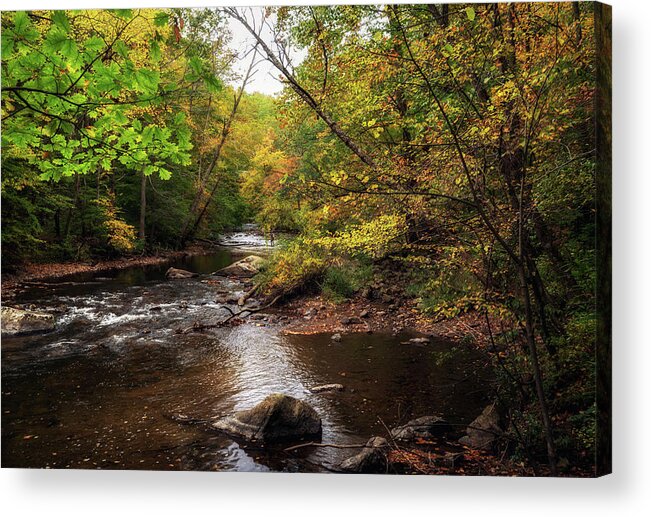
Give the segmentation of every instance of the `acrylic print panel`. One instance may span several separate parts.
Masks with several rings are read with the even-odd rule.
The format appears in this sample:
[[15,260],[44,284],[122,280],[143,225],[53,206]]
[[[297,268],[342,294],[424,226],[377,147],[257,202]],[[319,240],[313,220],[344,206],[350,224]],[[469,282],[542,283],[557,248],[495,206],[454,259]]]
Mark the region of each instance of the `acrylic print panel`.
[[610,45],[611,10],[600,2],[448,4],[2,12],[2,467],[18,468],[186,470],[587,477],[610,473]]

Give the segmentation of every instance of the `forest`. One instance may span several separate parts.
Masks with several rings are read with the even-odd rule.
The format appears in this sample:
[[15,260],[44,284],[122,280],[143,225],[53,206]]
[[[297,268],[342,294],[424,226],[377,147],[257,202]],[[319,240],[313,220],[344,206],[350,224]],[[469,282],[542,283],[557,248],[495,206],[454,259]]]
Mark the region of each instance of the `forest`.
[[[283,7],[2,12],[2,272],[7,280],[31,267],[153,257],[217,243],[222,235],[252,222],[263,237],[276,243],[248,291],[280,308],[324,299],[336,314],[362,300],[375,300],[398,319],[410,318],[412,329],[448,328],[462,346],[479,349],[491,366],[491,398],[500,408],[500,431],[482,472],[592,476],[607,469],[608,458],[599,452],[607,439],[599,435],[600,407],[596,369],[598,319],[598,164],[610,139],[609,127],[595,123],[595,110],[610,109],[598,97],[609,85],[609,61],[598,49],[608,43],[608,15],[589,2],[445,4]],[[249,88],[261,62],[270,63],[284,88],[274,96]],[[247,34],[247,48],[232,47],[233,26]]]

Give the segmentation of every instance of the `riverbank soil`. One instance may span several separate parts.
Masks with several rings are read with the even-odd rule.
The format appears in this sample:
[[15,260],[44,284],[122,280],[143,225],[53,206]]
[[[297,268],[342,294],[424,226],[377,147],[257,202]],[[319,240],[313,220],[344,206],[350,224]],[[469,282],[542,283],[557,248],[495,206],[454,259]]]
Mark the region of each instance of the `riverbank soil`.
[[396,303],[387,304],[380,301],[370,301],[360,294],[342,303],[335,303],[320,295],[305,295],[292,300],[276,310],[291,318],[282,331],[287,334],[315,334],[320,333],[391,332],[395,334],[406,331],[424,335],[469,341],[477,345],[486,346],[490,342],[488,328],[484,317],[475,312],[463,313],[452,319],[433,319],[421,313],[415,300],[403,298]]

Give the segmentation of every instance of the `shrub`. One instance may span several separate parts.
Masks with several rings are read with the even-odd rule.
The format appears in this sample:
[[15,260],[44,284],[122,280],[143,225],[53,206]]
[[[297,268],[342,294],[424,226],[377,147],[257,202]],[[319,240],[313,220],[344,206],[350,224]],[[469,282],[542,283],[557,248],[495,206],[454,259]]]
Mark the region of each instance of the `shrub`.
[[318,254],[314,247],[307,247],[298,239],[274,253],[267,263],[264,270],[255,278],[265,294],[273,296],[291,294],[308,288],[322,278],[331,260]]
[[326,297],[336,302],[342,301],[351,297],[365,285],[369,283],[372,277],[372,267],[370,263],[356,262],[351,261],[329,267],[326,271],[321,286],[321,290]]

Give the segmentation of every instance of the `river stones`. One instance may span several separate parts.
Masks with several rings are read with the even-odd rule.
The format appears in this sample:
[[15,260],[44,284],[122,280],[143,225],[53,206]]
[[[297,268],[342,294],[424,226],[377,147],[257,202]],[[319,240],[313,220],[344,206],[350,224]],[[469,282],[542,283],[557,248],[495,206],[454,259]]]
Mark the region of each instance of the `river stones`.
[[450,426],[443,418],[436,416],[425,416],[410,421],[406,424],[395,428],[391,430],[391,435],[394,440],[406,442],[413,441],[417,439],[432,439],[440,436],[449,430]]
[[459,443],[475,449],[486,450],[491,450],[495,441],[503,432],[500,423],[501,418],[496,406],[496,404],[491,404],[485,408],[482,412],[466,429],[466,436],[459,439]]
[[386,439],[381,437],[372,437],[359,453],[343,461],[339,467],[341,471],[351,473],[387,473],[388,465],[387,453],[389,445]]
[[263,258],[255,255],[251,255],[213,273],[213,275],[224,276],[232,276],[240,278],[249,278],[255,276],[259,271],[260,266],[264,262]]
[[267,443],[274,443],[299,440],[321,436],[322,422],[318,414],[310,405],[305,402],[284,394],[276,393],[268,396],[253,408],[237,412],[233,415],[215,421],[212,425],[214,429],[246,440]]
[[55,320],[53,315],[41,312],[23,310],[10,307],[2,307],[1,312],[1,335],[12,335],[51,331],[55,329]]
[[171,279],[183,279],[197,277],[199,274],[195,273],[181,269],[170,267],[165,274],[166,278]]

